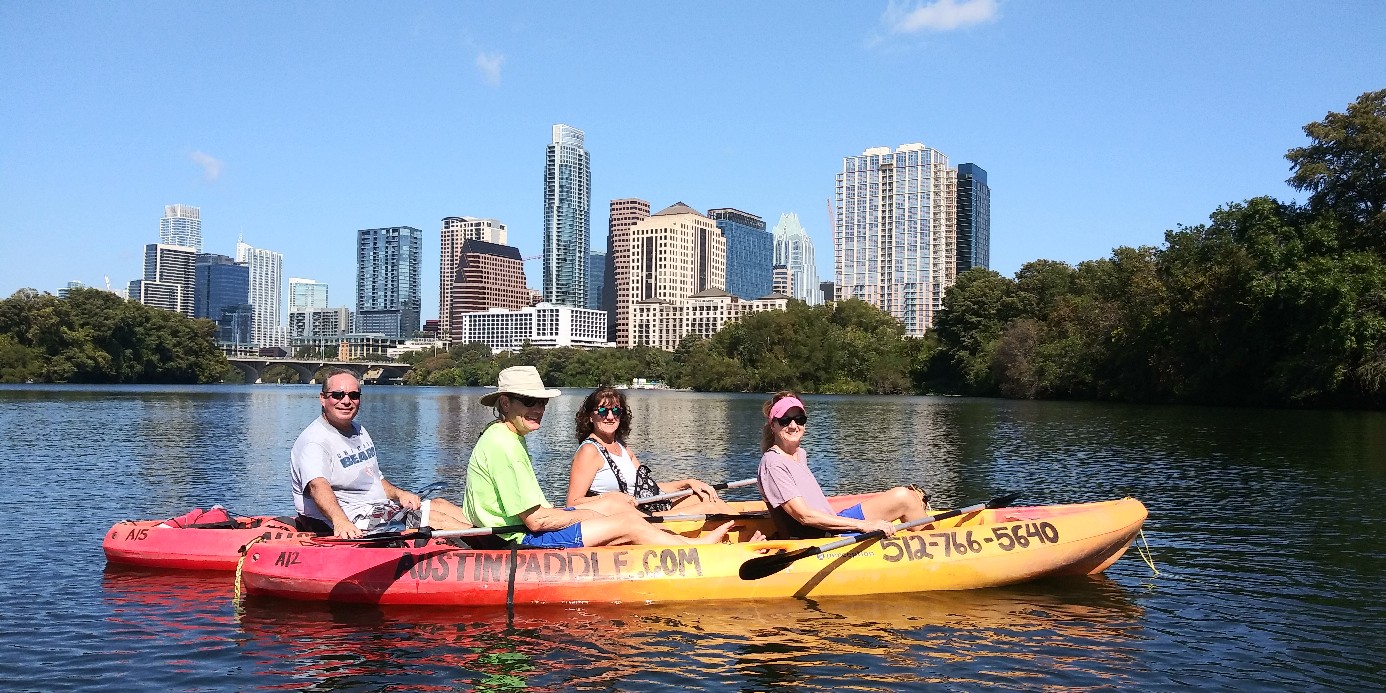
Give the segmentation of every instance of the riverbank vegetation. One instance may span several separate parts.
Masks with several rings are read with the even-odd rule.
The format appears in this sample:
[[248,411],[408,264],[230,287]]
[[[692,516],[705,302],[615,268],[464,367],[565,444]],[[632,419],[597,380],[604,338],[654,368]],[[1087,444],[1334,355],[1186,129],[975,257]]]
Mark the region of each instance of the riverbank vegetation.
[[0,301],[0,382],[143,383],[219,383],[227,374],[228,362],[215,345],[215,325],[211,321],[198,320],[126,300],[110,292],[94,289],[72,289],[65,299],[27,289]]

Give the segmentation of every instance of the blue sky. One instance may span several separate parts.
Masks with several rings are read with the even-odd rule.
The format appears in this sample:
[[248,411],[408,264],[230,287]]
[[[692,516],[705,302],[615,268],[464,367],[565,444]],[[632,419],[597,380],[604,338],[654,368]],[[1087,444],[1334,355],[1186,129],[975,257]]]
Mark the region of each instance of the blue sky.
[[[659,209],[680,200],[700,210],[727,206],[759,214],[772,227],[783,212],[795,212],[815,242],[821,277],[833,276],[827,203],[844,156],[915,141],[987,169],[992,190],[992,268],[1010,276],[1027,261],[1043,258],[1073,263],[1108,256],[1114,246],[1160,245],[1166,228],[1202,223],[1217,206],[1259,195],[1295,200],[1284,152],[1305,142],[1301,127],[1386,84],[1386,2],[1056,2],[941,0],[933,2],[330,3],[2,2],[0,11],[0,297],[26,286],[52,292],[70,280],[121,287],[140,274],[143,244],[157,241],[163,205],[178,202],[202,207],[204,251],[233,254],[236,239],[283,253],[285,274],[329,283],[332,305],[354,305],[354,241],[359,228],[407,225],[425,230],[424,317],[437,316],[438,231],[442,216],[491,216],[509,224],[510,242],[528,256],[541,252],[543,150],[554,122],[584,129],[593,164],[592,246],[603,248],[609,199],[640,196]],[[531,285],[538,287],[539,262],[526,263]]]

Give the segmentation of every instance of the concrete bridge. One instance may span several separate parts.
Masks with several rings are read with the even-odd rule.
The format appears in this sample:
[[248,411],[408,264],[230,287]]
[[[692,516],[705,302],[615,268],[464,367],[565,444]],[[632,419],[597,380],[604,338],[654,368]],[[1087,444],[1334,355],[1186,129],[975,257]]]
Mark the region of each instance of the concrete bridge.
[[396,382],[412,369],[412,364],[393,362],[336,361],[288,358],[245,357],[227,357],[228,363],[241,370],[247,383],[260,383],[264,370],[275,365],[285,366],[297,372],[301,383],[312,383],[315,374],[325,368],[343,368],[351,371],[364,380],[382,383]]

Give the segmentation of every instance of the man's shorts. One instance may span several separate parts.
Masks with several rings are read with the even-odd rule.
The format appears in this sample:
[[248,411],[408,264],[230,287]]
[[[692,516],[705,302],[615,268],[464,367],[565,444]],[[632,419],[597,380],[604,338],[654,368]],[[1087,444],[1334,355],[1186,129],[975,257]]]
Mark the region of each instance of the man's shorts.
[[526,533],[521,539],[519,543],[524,546],[551,548],[583,548],[583,541],[580,522],[561,529],[536,533]]
[[413,529],[428,525],[430,517],[430,510],[431,500],[422,500],[420,510],[406,510],[401,506],[393,501],[374,505],[367,515],[359,515],[354,519],[354,523],[360,530],[371,531],[388,524],[403,525],[405,529]]
[[848,518],[863,521],[865,521],[864,511],[861,504],[857,504],[840,511],[836,514],[840,517]]

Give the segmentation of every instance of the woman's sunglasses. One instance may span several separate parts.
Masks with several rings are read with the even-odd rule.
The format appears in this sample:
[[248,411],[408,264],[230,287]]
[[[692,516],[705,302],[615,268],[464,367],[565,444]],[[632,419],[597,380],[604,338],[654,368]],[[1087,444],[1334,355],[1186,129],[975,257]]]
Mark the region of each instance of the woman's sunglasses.
[[622,415],[623,411],[622,407],[618,406],[606,407],[608,406],[600,406],[595,409],[595,413],[600,417],[605,418],[609,414],[618,418]]
[[798,424],[800,427],[805,426],[808,419],[807,415],[803,413],[795,415],[785,415],[774,419],[781,427],[788,426],[791,421]]
[[362,393],[359,391],[343,391],[338,390],[325,393],[326,396],[334,400],[340,401],[341,400],[348,397],[353,401],[358,401],[360,398]]

